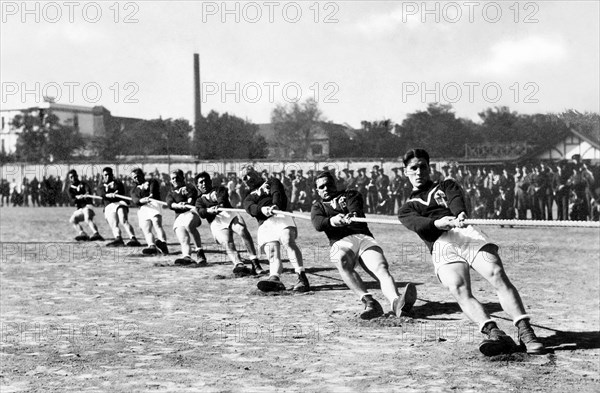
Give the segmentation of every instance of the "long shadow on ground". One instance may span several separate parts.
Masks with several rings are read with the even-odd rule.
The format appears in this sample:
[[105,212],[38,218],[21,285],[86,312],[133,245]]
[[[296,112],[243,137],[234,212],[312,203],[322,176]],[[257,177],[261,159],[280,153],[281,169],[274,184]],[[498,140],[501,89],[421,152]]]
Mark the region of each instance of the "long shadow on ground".
[[595,349],[600,348],[600,331],[575,332],[571,331],[556,331],[553,335],[541,339],[544,344],[548,349],[555,350],[591,349]]
[[[415,318],[423,318],[432,319],[431,316],[449,314],[462,313],[462,311],[457,303],[453,302],[441,302],[429,301],[422,299],[418,299],[426,302],[425,304],[414,308],[413,313]],[[483,303],[484,308],[490,313],[502,311],[502,307],[499,303],[491,302],[489,303]]]

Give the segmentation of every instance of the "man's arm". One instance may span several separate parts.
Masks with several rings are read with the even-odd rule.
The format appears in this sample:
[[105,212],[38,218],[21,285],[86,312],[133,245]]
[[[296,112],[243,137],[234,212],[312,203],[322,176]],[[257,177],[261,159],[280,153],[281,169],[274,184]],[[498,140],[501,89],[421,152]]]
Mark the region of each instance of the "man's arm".
[[423,239],[430,241],[435,241],[444,231],[440,229],[435,225],[435,219],[422,216],[417,211],[413,209],[406,203],[399,211],[399,220],[406,228],[418,234]]
[[280,181],[274,180],[269,182],[271,198],[272,200],[272,204],[276,206],[280,210],[285,211],[287,208],[287,199],[283,185]]
[[464,199],[463,190],[457,182],[453,180],[447,180],[443,182],[442,187],[441,187],[445,194],[448,200],[448,206],[452,213],[455,217],[464,212],[466,213],[466,205]]
[[322,232],[328,230],[332,228],[329,218],[325,212],[321,204],[319,203],[314,203],[311,208],[311,221],[314,227],[317,231]]

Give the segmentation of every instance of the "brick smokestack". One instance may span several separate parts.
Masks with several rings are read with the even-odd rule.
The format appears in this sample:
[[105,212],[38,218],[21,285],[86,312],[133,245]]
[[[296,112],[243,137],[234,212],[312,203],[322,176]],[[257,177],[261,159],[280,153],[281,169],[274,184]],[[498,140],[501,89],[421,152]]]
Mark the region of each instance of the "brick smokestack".
[[201,98],[200,93],[201,95],[200,86],[200,71],[199,54],[194,52],[194,111],[195,116],[194,120],[196,125],[198,123],[201,117]]

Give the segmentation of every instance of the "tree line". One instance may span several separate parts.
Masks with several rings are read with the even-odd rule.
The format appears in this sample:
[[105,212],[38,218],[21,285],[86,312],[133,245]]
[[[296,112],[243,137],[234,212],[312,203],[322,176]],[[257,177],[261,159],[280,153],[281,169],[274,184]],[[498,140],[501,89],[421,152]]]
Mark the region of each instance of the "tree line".
[[457,117],[451,105],[432,103],[425,109],[410,113],[400,124],[388,119],[362,122],[360,129],[350,130],[327,121],[315,101],[310,99],[304,102],[276,106],[270,118],[275,134],[268,140],[259,133],[259,126],[249,121],[230,114],[212,111],[193,127],[187,119],[166,119],[140,120],[124,129],[116,119],[108,117],[104,135],[94,137],[82,136],[73,125],[60,123],[57,117],[51,114],[42,118],[25,114],[13,118],[13,127],[23,128],[18,138],[16,153],[11,155],[0,151],[0,160],[35,162],[62,161],[91,156],[110,160],[122,155],[190,155],[202,159],[255,159],[266,158],[270,148],[284,148],[290,152],[289,156],[282,158],[305,159],[317,131],[325,132],[329,140],[329,158],[362,157],[396,158],[410,147],[423,146],[435,157],[464,157],[465,144],[492,143],[526,143],[536,147],[548,147],[569,134],[569,128],[574,127],[598,133],[600,117],[597,113],[581,113],[572,110],[559,114],[520,114],[505,107],[489,108],[479,113],[480,123]]

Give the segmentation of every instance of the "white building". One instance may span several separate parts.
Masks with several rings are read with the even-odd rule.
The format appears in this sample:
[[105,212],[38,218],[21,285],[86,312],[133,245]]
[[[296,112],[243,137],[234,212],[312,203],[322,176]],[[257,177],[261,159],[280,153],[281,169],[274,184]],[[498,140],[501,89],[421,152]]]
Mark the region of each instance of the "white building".
[[85,137],[92,137],[105,135],[105,126],[108,118],[118,119],[123,127],[125,123],[132,123],[140,119],[112,117],[109,111],[102,106],[87,107],[83,106],[60,104],[49,102],[45,102],[39,106],[20,109],[4,109],[0,110],[1,121],[0,140],[0,147],[5,153],[10,154],[16,152],[17,141],[19,134],[23,131],[22,127],[17,128],[12,125],[13,120],[16,115],[28,115],[43,117],[50,113],[57,116],[61,124],[73,126],[76,129]]
[[540,160],[559,160],[570,159],[574,156],[579,155],[582,160],[589,160],[594,163],[600,163],[600,130],[593,130],[586,132],[574,128],[570,128],[570,134],[562,140],[556,143],[553,147],[537,153],[536,158]]

